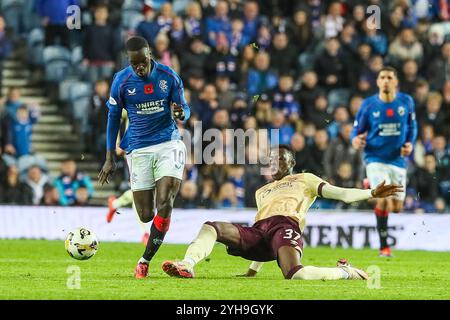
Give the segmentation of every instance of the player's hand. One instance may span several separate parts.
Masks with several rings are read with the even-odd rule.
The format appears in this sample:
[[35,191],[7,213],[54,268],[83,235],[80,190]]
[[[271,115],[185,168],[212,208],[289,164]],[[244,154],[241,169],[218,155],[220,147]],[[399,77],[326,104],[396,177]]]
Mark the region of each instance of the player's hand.
[[401,151],[401,155],[402,157],[406,157],[410,155],[413,149],[413,145],[409,142],[407,142],[402,146]]
[[172,113],[174,118],[177,119],[183,120],[185,115],[184,116],[184,111],[181,105],[175,104],[177,103],[172,103]]
[[257,273],[258,272],[252,269],[248,269],[247,273],[245,274],[241,274],[235,276],[237,277],[255,277]]
[[355,137],[352,141],[352,146],[357,150],[363,150],[365,147],[366,146],[366,142],[367,132],[360,134]]
[[403,187],[400,185],[396,185],[392,184],[386,185],[386,181],[382,181],[376,188],[371,191],[372,197],[377,198],[383,198],[387,197],[392,196],[399,192],[403,192]]
[[112,175],[116,169],[116,165],[114,161],[115,160],[107,159],[104,164],[98,176],[99,182],[100,185],[104,185],[105,181],[108,185],[110,175]]
[[121,146],[116,146],[116,147],[115,151],[117,156],[121,157],[125,156],[126,152],[121,148],[119,147]]

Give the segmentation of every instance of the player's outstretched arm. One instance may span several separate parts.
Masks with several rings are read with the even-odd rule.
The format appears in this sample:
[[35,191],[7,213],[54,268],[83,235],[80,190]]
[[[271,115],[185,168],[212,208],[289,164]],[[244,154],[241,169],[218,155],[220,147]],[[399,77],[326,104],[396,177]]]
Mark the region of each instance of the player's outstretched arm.
[[391,184],[386,185],[385,180],[374,189],[368,189],[368,190],[352,188],[343,188],[334,186],[327,183],[323,183],[319,186],[319,190],[318,195],[324,198],[343,201],[348,203],[365,200],[372,198],[383,198],[395,195],[397,193],[403,191],[403,187],[399,185]]
[[261,262],[253,261],[249,267],[249,268],[247,271],[247,273],[240,275],[236,275],[239,277],[255,277],[256,275],[260,270],[263,264],[263,262]]

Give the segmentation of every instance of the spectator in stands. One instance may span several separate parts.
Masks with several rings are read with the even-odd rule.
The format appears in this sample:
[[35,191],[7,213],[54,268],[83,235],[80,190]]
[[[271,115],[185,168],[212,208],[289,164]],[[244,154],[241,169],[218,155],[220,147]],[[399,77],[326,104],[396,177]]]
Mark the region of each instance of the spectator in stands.
[[209,48],[205,45],[199,37],[196,37],[191,39],[188,46],[189,50],[185,51],[180,57],[180,64],[182,71],[183,69],[182,75],[185,79],[189,78],[193,74],[203,74],[206,63],[209,56],[208,52]]
[[209,178],[205,178],[202,182],[200,186],[199,198],[198,202],[200,207],[202,208],[209,209],[214,208],[215,203],[215,199],[214,190],[216,190],[216,186],[213,179]]
[[154,48],[154,41],[157,35],[160,30],[160,27],[156,21],[156,13],[153,8],[147,5],[143,5],[143,10],[144,20],[140,22],[136,28],[136,34],[146,39],[150,46]]
[[321,177],[325,177],[325,170],[324,159],[325,153],[328,148],[329,144],[328,135],[325,129],[320,129],[315,132],[314,139],[314,144],[309,148],[309,152],[311,156],[311,164],[310,168],[312,173]]
[[198,194],[198,189],[196,183],[192,181],[184,181],[181,186],[180,192],[175,200],[174,207],[177,208],[190,209],[194,209],[198,207],[198,200],[197,202]]
[[396,4],[390,11],[385,11],[388,15],[388,17],[381,17],[381,29],[386,31],[389,43],[392,43],[401,31],[402,27],[402,23],[405,15],[403,9],[400,5]]
[[342,6],[340,2],[334,1],[329,5],[328,9],[328,13],[325,18],[324,24],[325,32],[325,38],[329,38],[336,37],[343,27],[345,20],[342,16]]
[[294,45],[290,43],[287,33],[276,33],[273,38],[272,45],[269,52],[270,53],[271,67],[276,70],[279,74],[283,74],[290,73],[294,75],[299,71],[298,60],[298,53],[297,49]]
[[231,110],[230,111],[230,115],[231,127],[234,128],[244,128],[244,123],[246,119],[249,115],[250,113],[248,109],[247,102],[244,96],[240,95],[233,101]]
[[230,182],[225,182],[225,183],[221,185],[219,191],[216,203],[216,208],[221,209],[238,208],[242,208],[243,204],[239,202],[237,198],[235,186]]
[[251,39],[244,33],[244,22],[240,19],[237,18],[232,20],[231,25],[231,32],[229,37],[228,42],[230,46],[230,53],[235,56],[238,56],[240,50],[244,47],[249,44]]
[[[282,111],[275,109],[272,110],[271,124],[269,127],[269,134],[270,144],[272,145],[285,144],[289,144],[293,135],[295,131],[293,127],[289,124],[287,124],[284,115]],[[278,135],[276,135],[276,130],[278,130]]]
[[354,21],[346,21],[343,26],[343,28],[339,35],[339,40],[343,57],[348,61],[354,59],[357,54],[357,47],[361,40],[358,36],[355,29],[355,25]]
[[427,108],[426,107],[426,102],[429,92],[429,85],[427,81],[425,80],[418,80],[416,84],[416,86],[414,90],[413,97],[415,103],[415,107],[416,113],[420,113]]
[[28,169],[27,176],[24,181],[33,191],[33,195],[32,204],[39,205],[42,201],[45,192],[45,188],[50,185],[48,175],[44,174],[39,166],[32,166]]
[[362,37],[361,42],[368,43],[372,48],[374,53],[382,56],[386,55],[388,47],[388,43],[387,38],[382,30],[375,28],[374,29],[367,19],[362,25],[364,30],[364,33]]
[[19,173],[15,164],[8,167],[6,176],[2,176],[0,188],[1,190],[0,194],[3,197],[0,199],[0,203],[8,204],[25,205],[29,205],[33,203],[33,191],[27,184],[23,183],[19,180]]
[[425,156],[425,164],[423,169],[419,167],[416,171],[411,177],[410,185],[414,187],[417,193],[417,196],[420,201],[421,207],[427,212],[433,211],[434,203],[439,194],[439,178],[436,171],[436,160],[433,154],[430,153]]
[[70,31],[66,24],[68,18],[67,9],[70,6],[75,5],[79,5],[79,0],[35,0],[35,9],[36,11],[42,19],[42,24],[45,30],[45,46],[56,45],[58,40],[60,45],[70,48]]
[[259,5],[257,1],[251,0],[253,1],[247,1],[244,3],[243,14],[243,19],[244,26],[243,33],[244,37],[249,41],[254,41],[257,35],[257,31],[261,23],[261,20],[259,16]]
[[75,202],[71,205],[74,206],[87,206],[90,198],[88,189],[86,187],[82,186],[82,187],[77,188],[75,192]]
[[399,82],[401,91],[409,94],[412,95],[414,94],[417,84],[420,79],[418,73],[418,65],[416,61],[412,59],[407,59],[404,63],[402,67],[402,72],[400,76],[400,80]]
[[12,144],[14,148],[16,157],[19,158],[22,156],[30,154],[32,151],[32,142],[31,138],[33,125],[37,122],[40,116],[40,112],[38,107],[32,105],[28,106],[26,105],[22,105],[17,109],[16,114],[11,120],[10,125],[11,136]]
[[450,41],[446,41],[441,48],[441,54],[437,57],[429,62],[427,70],[427,77],[430,81],[430,86],[432,90],[440,90],[443,86],[446,81],[450,80]]
[[202,91],[200,98],[200,104],[199,113],[201,121],[203,126],[203,131],[211,127],[213,115],[215,111],[219,106],[217,99],[217,91],[214,85],[210,84],[207,84]]
[[278,79],[276,73],[270,69],[270,57],[268,53],[264,51],[260,51],[255,55],[254,66],[250,69],[249,69],[247,81],[247,88],[248,94],[252,96],[259,95],[272,89],[277,85]]
[[271,122],[272,112],[272,103],[270,98],[267,94],[263,94],[259,96],[258,96],[256,101],[254,113],[259,127],[263,128],[267,128]]
[[186,46],[188,42],[188,37],[184,29],[183,19],[179,16],[175,16],[173,20],[172,27],[172,28],[169,34],[170,44],[171,48],[178,57],[184,53]]
[[178,73],[180,72],[180,65],[179,60],[176,54],[169,49],[170,43],[170,39],[164,32],[159,33],[154,41],[155,43],[155,49],[153,55],[157,61],[165,65],[170,67]]
[[215,7],[215,15],[206,19],[206,30],[208,38],[208,44],[212,46],[212,47],[216,47],[216,43],[218,35],[220,34],[224,35],[227,39],[230,38],[231,30],[231,22],[228,16],[228,2],[223,0],[219,0]]
[[299,6],[295,11],[293,15],[293,24],[291,30],[291,37],[293,45],[297,46],[297,52],[303,53],[308,50],[313,43],[313,33],[309,11],[306,7]]
[[426,110],[418,114],[419,121],[422,125],[426,124],[430,124],[434,127],[435,131],[441,133],[445,132],[447,124],[446,120],[446,116],[441,108],[442,104],[442,95],[438,92],[430,92],[427,98]]
[[319,93],[319,95],[315,97],[314,108],[308,112],[308,114],[305,118],[305,120],[312,123],[316,128],[321,129],[325,129],[331,121],[333,117],[331,113],[329,112],[328,103],[327,97],[323,93]]
[[238,207],[244,207],[245,203],[245,196],[246,188],[244,174],[245,174],[245,170],[243,166],[241,165],[230,165],[227,169],[227,180],[233,184],[235,191],[237,204],[235,205]]
[[165,34],[169,34],[171,30],[173,22],[173,19],[175,16],[172,5],[170,2],[165,2],[161,5],[159,13],[156,18],[156,21],[158,25],[159,29],[158,33],[160,32]]
[[93,151],[97,154],[103,154],[104,148],[106,141],[106,129],[108,114],[108,108],[106,107],[106,103],[109,97],[109,86],[108,81],[101,79],[96,82],[93,95],[91,98],[91,106],[89,112],[89,122],[91,129],[91,134],[90,141],[96,142],[95,146],[91,143],[86,143],[86,146],[94,147]]
[[389,50],[389,59],[392,65],[393,65],[400,69],[401,64],[408,59],[412,59],[420,64],[422,60],[423,56],[423,47],[421,43],[416,39],[413,29],[409,28],[404,28],[391,44],[390,43]]
[[359,95],[354,95],[350,98],[349,105],[350,118],[353,120],[356,118],[356,115],[360,108],[361,104],[363,100],[363,97]]
[[314,108],[315,100],[318,95],[324,92],[322,88],[318,86],[318,80],[317,73],[312,70],[307,70],[302,76],[301,81],[302,81],[300,90],[298,93],[298,99],[299,103],[302,107],[302,112],[303,118],[307,118],[311,112]]
[[[352,181],[356,183],[351,187],[360,187],[363,176],[363,166],[361,152],[357,151],[352,147],[350,139],[351,132],[353,127],[351,123],[346,123],[341,126],[339,136],[332,140],[326,150],[323,157],[324,169],[325,175],[332,184],[339,179],[338,172],[342,163],[349,163],[352,168],[352,175],[348,177],[349,181]],[[336,185],[344,187],[344,185]]]
[[295,154],[295,158],[296,164],[294,167],[294,171],[297,173],[308,172],[310,169],[311,162],[311,158],[309,152],[309,150],[306,145],[304,136],[300,133],[296,132],[292,137],[290,143],[291,147]]
[[339,106],[334,110],[333,117],[333,121],[331,121],[327,127],[327,130],[330,140],[336,138],[339,134],[339,133],[342,128],[342,126],[348,123],[350,119],[348,109],[344,106]]
[[[224,108],[229,110],[232,106],[234,101],[238,95],[234,90],[235,86],[231,84],[229,76],[225,74],[221,74],[216,77],[215,81],[215,85],[217,89],[218,95],[218,100],[220,107]],[[239,95],[245,100],[244,94]]]
[[238,61],[236,56],[231,53],[228,40],[224,34],[221,33],[216,36],[216,43],[215,47],[209,56],[205,65],[208,76],[209,81],[213,82],[216,76],[224,75],[229,77],[232,83],[237,84],[239,80],[239,70],[237,69]]
[[202,19],[202,12],[200,4],[197,2],[190,2],[186,7],[186,16],[184,20],[185,29],[187,34],[190,38],[199,38],[205,34],[205,25]]
[[69,159],[62,162],[61,170],[61,174],[54,182],[55,186],[58,190],[60,196],[59,203],[64,206],[73,205],[76,200],[76,193],[77,189],[83,187],[87,189],[88,193],[88,197],[91,198],[94,192],[93,186],[90,177],[77,170],[77,166],[74,160]]
[[88,68],[88,78],[90,82],[95,83],[97,80],[111,77],[113,73],[120,49],[121,40],[118,37],[118,33],[108,22],[108,8],[106,4],[96,6],[94,13],[95,20],[94,24],[84,28],[83,41],[83,65]]
[[7,98],[5,104],[5,110],[8,116],[12,118],[16,115],[16,112],[18,108],[24,104],[21,98],[21,89],[18,87],[11,86],[13,87],[10,87],[7,94]]
[[59,200],[60,197],[57,188],[50,184],[46,184],[44,187],[44,192],[40,205],[49,206],[58,206],[60,205]]
[[260,25],[255,43],[252,43],[252,45],[255,49],[260,50],[269,50],[270,47],[272,43],[272,29],[268,24],[264,23]]
[[372,55],[372,49],[370,45],[366,43],[360,43],[357,50],[357,54],[355,58],[351,63],[351,68],[348,69],[349,75],[349,80],[352,87],[356,86],[363,71],[368,67],[370,59]]
[[340,44],[337,38],[328,38],[325,43],[325,50],[317,58],[314,69],[319,77],[319,83],[328,90],[339,88],[341,88],[347,84],[347,70],[348,68],[345,61],[340,53]]
[[282,111],[284,115],[291,124],[295,124],[299,119],[300,113],[300,106],[296,100],[293,88],[294,86],[294,81],[292,75],[288,73],[280,75],[278,84],[277,88],[272,91],[272,108],[277,109]]

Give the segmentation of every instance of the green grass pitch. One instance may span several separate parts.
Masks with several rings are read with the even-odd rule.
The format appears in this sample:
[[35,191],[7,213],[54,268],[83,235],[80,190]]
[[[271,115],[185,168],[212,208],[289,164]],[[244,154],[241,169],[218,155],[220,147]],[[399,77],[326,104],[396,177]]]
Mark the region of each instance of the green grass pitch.
[[[74,260],[64,251],[64,241],[23,240],[0,240],[0,299],[177,299],[211,299],[215,300],[230,299],[407,299],[450,299],[450,252],[395,251],[395,258],[390,259],[377,257],[377,251],[321,248],[305,248],[304,265],[333,266],[338,258],[347,258],[352,263],[363,268],[375,265],[381,269],[380,289],[369,289],[365,281],[290,281],[284,280],[275,262],[266,263],[257,278],[236,278],[235,275],[245,272],[249,264],[246,260],[226,255],[224,246],[217,244],[209,260],[201,262],[196,269],[197,279],[183,279],[169,278],[160,268],[163,261],[169,259],[182,259],[187,245],[163,245],[150,266],[150,277],[143,280],[135,280],[132,276],[135,265],[144,248],[142,244],[120,243],[100,243],[99,251],[92,259],[85,261]],[[67,273],[71,266],[80,267],[81,289],[67,289],[67,283],[72,275]]]

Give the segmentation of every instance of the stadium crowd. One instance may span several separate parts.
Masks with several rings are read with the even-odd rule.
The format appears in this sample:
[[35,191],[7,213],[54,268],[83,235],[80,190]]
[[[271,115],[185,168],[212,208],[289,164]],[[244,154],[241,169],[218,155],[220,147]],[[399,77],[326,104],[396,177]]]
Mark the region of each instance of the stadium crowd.
[[[450,6],[446,1],[432,0],[329,0],[290,0],[268,1],[218,0],[152,0],[36,0],[31,1],[2,1],[22,3],[21,10],[30,14],[19,16],[9,7],[2,4],[0,22],[0,62],[9,56],[17,39],[25,39],[31,53],[28,63],[36,78],[45,77],[49,94],[73,120],[85,150],[94,154],[102,164],[104,154],[109,86],[113,73],[127,65],[122,44],[129,35],[136,34],[148,39],[155,59],[171,67],[181,75],[192,114],[191,119],[179,128],[193,133],[195,121],[202,121],[202,131],[215,127],[223,131],[224,153],[216,155],[217,164],[187,165],[185,178],[176,202],[176,208],[232,208],[255,207],[254,191],[271,178],[261,174],[257,165],[224,164],[227,146],[225,129],[279,129],[278,142],[290,145],[295,152],[297,172],[308,171],[342,187],[366,187],[362,155],[351,147],[350,137],[353,120],[364,98],[377,92],[376,73],[386,64],[398,69],[400,90],[414,96],[420,135],[409,159],[407,196],[405,206],[406,212],[448,212],[450,200]],[[94,189],[88,177],[77,171],[74,161],[65,161],[61,175],[53,181],[41,172],[46,166],[19,167],[21,157],[39,157],[31,152],[31,127],[39,118],[38,108],[20,103],[20,88],[11,88],[1,101],[2,125],[0,203],[78,205],[87,203]],[[70,30],[66,25],[68,5],[81,5],[82,29]],[[319,200],[314,207],[328,209],[364,209],[369,204],[360,204],[356,207],[334,202]],[[379,21],[367,9],[371,4],[381,8]],[[247,161],[259,151],[248,144],[245,148]],[[127,181],[128,173],[123,164],[119,180]],[[52,53],[60,58],[51,60]]]

